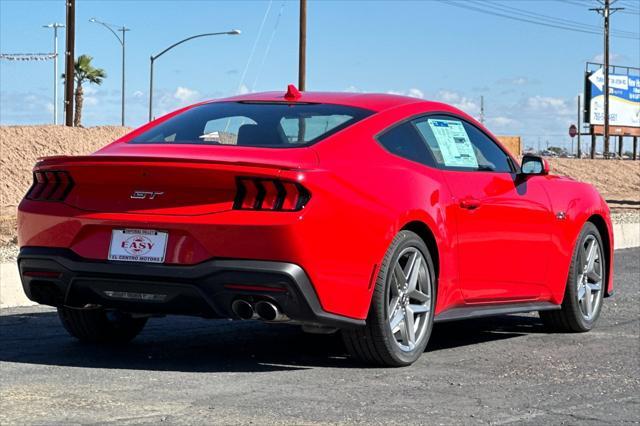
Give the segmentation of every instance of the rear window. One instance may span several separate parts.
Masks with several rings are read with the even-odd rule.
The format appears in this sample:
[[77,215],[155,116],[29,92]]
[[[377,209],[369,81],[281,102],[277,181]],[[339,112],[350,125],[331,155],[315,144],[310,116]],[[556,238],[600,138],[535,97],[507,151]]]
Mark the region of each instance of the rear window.
[[222,102],[201,105],[188,110],[162,123],[132,139],[129,143],[140,144],[174,144],[229,145],[282,148],[303,146],[313,144],[346,127],[372,114],[369,110],[339,105],[323,104]]

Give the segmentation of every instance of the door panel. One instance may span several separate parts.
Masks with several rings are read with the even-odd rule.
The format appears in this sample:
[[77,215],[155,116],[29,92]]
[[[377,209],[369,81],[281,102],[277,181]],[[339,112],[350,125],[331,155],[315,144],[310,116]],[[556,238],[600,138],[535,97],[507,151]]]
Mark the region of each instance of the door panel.
[[546,283],[551,245],[551,226],[553,218],[542,180],[534,176],[522,182],[515,181],[513,175],[506,173],[444,171],[444,175],[455,197],[451,206],[457,220],[457,247],[460,269],[460,281],[464,298],[470,303],[544,298],[548,292]]
[[457,249],[461,290],[467,303],[481,303],[530,300],[548,297],[549,292],[546,283],[551,245],[551,226],[554,220],[543,179],[534,176],[526,179],[517,176],[513,159],[491,137],[478,127],[465,119],[451,115],[429,115],[413,121],[432,155],[434,163],[441,169],[452,194],[448,212],[456,218],[457,236]]

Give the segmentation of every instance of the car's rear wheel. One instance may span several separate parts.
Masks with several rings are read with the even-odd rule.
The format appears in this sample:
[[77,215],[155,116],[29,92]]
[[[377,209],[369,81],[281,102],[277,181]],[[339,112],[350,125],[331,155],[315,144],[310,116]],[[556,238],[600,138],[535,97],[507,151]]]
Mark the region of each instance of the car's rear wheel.
[[395,238],[387,251],[379,271],[365,327],[342,330],[343,340],[351,356],[366,363],[385,366],[405,366],[414,363],[424,351],[432,331],[435,294],[435,277],[433,261],[427,246],[419,236],[409,231],[401,231]]
[[604,288],[606,280],[606,258],[600,233],[593,223],[587,222],[583,228],[574,251],[561,309],[554,311],[541,311],[540,316],[547,328],[553,331],[568,332],[584,332],[592,329],[600,315],[604,293]]
[[134,318],[129,314],[117,311],[106,311],[100,307],[82,309],[66,307],[58,307],[58,314],[63,325],[69,334],[83,342],[94,343],[124,343],[129,341],[136,337],[142,330],[147,322],[147,318]]

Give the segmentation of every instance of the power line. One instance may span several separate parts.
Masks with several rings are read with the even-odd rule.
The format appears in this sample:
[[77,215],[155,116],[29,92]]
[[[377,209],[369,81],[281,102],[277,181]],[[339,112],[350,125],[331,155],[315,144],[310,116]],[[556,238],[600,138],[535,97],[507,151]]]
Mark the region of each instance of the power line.
[[[574,0],[550,0],[576,6],[582,8],[588,7],[593,5],[593,2],[586,2],[582,3],[578,1]],[[620,13],[627,14],[636,15],[640,15],[640,8],[635,8],[629,4],[631,3],[624,2],[620,5],[624,5],[627,10],[620,11]]]
[[[450,1],[442,3],[467,10],[471,10],[490,15],[502,17],[508,19],[549,27],[570,31],[598,35],[602,32],[583,27],[571,26],[551,22],[547,22],[537,19],[518,16],[504,11],[496,11],[484,8],[485,4],[469,4],[469,2],[463,2]],[[637,39],[640,37],[634,33],[630,34],[618,34],[614,37],[620,38]]]
[[285,1],[283,0],[280,9],[276,18],[275,24],[270,37],[267,44],[263,55],[260,63],[257,70],[255,78],[252,85],[250,89],[252,93],[253,92],[257,84],[258,79],[262,71],[265,61],[269,54],[271,47],[273,41],[277,31],[285,4]]
[[255,40],[246,64],[242,73],[241,76],[237,92],[240,92],[250,64],[252,61],[257,46],[262,34],[264,26],[273,3],[273,0],[270,0],[267,8],[265,12],[262,20]]
[[[599,33],[601,32],[601,27],[567,19],[565,18],[558,18],[510,6],[499,4],[494,1],[492,6],[499,8],[506,12],[510,12],[522,16],[534,19],[544,19],[559,25],[564,25],[568,24],[572,26],[580,27],[593,30]],[[634,36],[636,37],[640,34],[630,31],[622,30],[618,30],[612,33],[612,35],[615,33],[623,34],[629,36]],[[475,3],[479,3],[478,1],[474,1]]]

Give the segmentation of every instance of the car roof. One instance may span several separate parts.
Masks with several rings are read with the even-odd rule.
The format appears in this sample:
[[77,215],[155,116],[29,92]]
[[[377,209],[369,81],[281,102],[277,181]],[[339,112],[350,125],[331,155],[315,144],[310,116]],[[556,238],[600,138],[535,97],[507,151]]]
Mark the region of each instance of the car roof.
[[262,102],[321,103],[342,105],[367,109],[377,112],[403,105],[417,103],[426,101],[420,99],[401,95],[365,93],[337,92],[297,92],[296,98],[285,97],[285,91],[262,92],[246,94],[223,99],[219,99],[209,102],[229,102],[227,101]]

